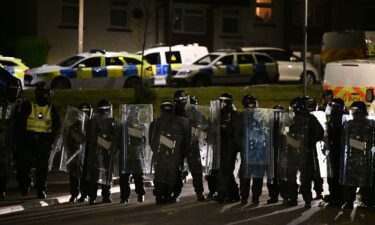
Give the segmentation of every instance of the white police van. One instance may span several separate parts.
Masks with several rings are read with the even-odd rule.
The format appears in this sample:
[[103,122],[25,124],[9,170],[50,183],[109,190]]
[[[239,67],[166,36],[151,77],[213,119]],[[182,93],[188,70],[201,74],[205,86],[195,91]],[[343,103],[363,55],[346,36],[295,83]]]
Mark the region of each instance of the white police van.
[[[195,61],[200,58],[208,54],[208,49],[204,46],[200,46],[196,43],[192,44],[182,45],[167,46],[160,44],[151,48],[144,50],[144,57],[152,66],[154,76],[155,74],[154,86],[163,86],[167,85],[167,79],[169,64],[170,64],[172,70],[176,69],[182,66],[191,65]],[[141,55],[142,51],[135,53]]]

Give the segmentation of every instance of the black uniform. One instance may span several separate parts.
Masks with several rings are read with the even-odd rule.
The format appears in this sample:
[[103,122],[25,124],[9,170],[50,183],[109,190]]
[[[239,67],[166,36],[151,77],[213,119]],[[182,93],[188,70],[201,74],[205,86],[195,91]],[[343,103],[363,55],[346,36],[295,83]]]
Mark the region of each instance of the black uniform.
[[[19,130],[18,134],[23,136],[24,141],[17,146],[17,177],[22,194],[27,194],[30,188],[31,180],[31,170],[34,158],[35,159],[36,177],[36,185],[35,183],[38,198],[45,198],[46,184],[48,168],[48,162],[50,155],[53,142],[60,127],[60,121],[56,107],[49,102],[50,94],[50,89],[43,84],[36,87],[36,103],[25,101],[22,103],[19,115]],[[39,126],[38,122],[48,120],[41,126]]]
[[340,152],[342,148],[342,128],[343,130],[342,121],[342,116],[346,113],[344,110],[344,104],[343,100],[339,99],[334,99],[332,103],[333,103],[331,114],[328,118],[327,127],[329,155],[329,165],[331,173],[331,176],[327,178],[329,186],[330,197],[327,199],[332,205],[341,206],[343,203],[343,198],[342,194],[343,190],[343,186],[339,183],[340,177],[340,163],[341,161],[340,156]]
[[220,153],[220,167],[218,171],[217,178],[217,190],[218,194],[217,198],[218,202],[231,201],[239,201],[240,199],[238,185],[235,180],[235,177],[233,173],[235,168],[236,157],[239,150],[235,142],[235,120],[237,113],[234,108],[232,104],[232,99],[225,100],[229,97],[223,96],[220,98],[222,105],[224,102],[225,106],[221,110],[221,130]]

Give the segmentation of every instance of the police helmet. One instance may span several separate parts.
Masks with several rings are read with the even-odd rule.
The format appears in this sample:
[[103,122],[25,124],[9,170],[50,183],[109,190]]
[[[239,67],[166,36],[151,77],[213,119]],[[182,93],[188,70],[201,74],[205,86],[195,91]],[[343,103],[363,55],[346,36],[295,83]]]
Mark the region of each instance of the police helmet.
[[39,105],[43,105],[48,104],[49,101],[52,94],[52,90],[50,88],[46,83],[42,82],[41,82],[37,84],[35,91],[36,100]]
[[284,107],[280,105],[275,105],[274,104],[273,109],[280,110],[284,110]]
[[174,94],[174,103],[182,103],[186,104],[188,102],[189,98],[189,96],[187,92],[183,90],[177,90]]
[[248,94],[244,96],[243,95],[242,104],[244,108],[254,108],[258,107],[258,102],[256,97],[252,94]]
[[333,97],[333,95],[334,95],[332,90],[328,89],[329,90],[323,90],[322,93],[322,97],[329,96]]
[[354,116],[358,116],[362,115],[363,116],[367,116],[368,114],[367,108],[365,103],[362,101],[356,101],[352,103],[350,107],[350,114]]
[[297,114],[307,114],[309,112],[307,106],[307,98],[305,97],[296,97],[291,101],[290,106],[294,113]]
[[112,111],[113,107],[111,102],[107,100],[103,99],[99,101],[97,105],[98,109],[98,113],[111,117],[112,117]]
[[93,108],[90,104],[86,103],[81,103],[83,104],[80,104],[79,108],[87,115],[89,119],[92,117],[93,112]]
[[190,96],[190,104],[193,105],[198,105],[198,100],[196,96]]
[[231,94],[229,93],[224,93],[219,97],[219,101],[222,102],[224,102],[228,104],[232,104],[233,102],[233,98]]
[[165,101],[161,104],[160,109],[161,113],[168,113],[172,114],[173,112],[173,103],[170,101]]
[[343,99],[339,98],[334,98],[329,104],[329,106],[333,109],[331,110],[337,112],[341,112],[345,111],[345,107]]

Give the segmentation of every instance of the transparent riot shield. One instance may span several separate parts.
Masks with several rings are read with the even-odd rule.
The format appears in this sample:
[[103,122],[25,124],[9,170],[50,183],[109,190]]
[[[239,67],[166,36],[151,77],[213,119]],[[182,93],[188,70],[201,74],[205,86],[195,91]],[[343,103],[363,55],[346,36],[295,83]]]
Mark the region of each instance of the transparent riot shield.
[[326,113],[322,111],[314,111],[310,113],[315,116],[321,125],[324,131],[324,135],[323,140],[316,143],[316,152],[313,152],[314,158],[314,167],[316,171],[319,171],[319,177],[324,178],[328,177],[328,174],[333,174],[331,173],[333,172],[329,171],[331,167],[327,165],[328,161],[328,157],[329,153],[328,147],[327,126],[327,120]]
[[190,144],[190,127],[188,119],[177,116],[167,113],[166,112],[152,122],[152,133],[150,136],[150,141],[153,153],[153,163],[152,163],[154,174],[154,182],[165,184],[172,186],[174,186],[179,175],[177,171],[183,166],[184,153]]
[[[188,157],[196,160],[201,165],[195,165],[200,169],[194,168],[188,168],[193,171],[194,169],[203,171],[204,174],[209,174],[212,169],[212,152],[213,146],[212,129],[210,121],[211,121],[211,111],[210,107],[204,106],[195,105],[191,105],[187,108],[186,113],[187,117],[191,120],[191,151]],[[191,164],[190,167],[194,167],[194,163],[192,162],[188,162]]]
[[153,119],[153,109],[151,104],[126,104],[124,105],[120,105],[120,111],[121,119],[120,123],[121,129],[120,152],[119,165],[120,173],[142,173],[146,175],[150,173],[151,166],[152,152],[149,143],[148,136],[150,124]]
[[274,173],[273,144],[273,136],[274,114],[274,109],[256,108],[253,109],[246,109],[243,111],[244,133],[244,145],[243,160],[240,161],[243,163],[243,176],[246,178],[262,178],[266,175],[269,179],[274,177],[273,171]]
[[88,122],[87,131],[87,151],[86,174],[86,180],[97,183],[107,185],[111,184],[116,161],[118,157],[117,153],[115,133],[116,124],[115,119],[101,114],[95,114],[92,119]]
[[0,104],[0,176],[6,177],[11,176],[12,172],[12,159],[14,140],[14,132],[15,132],[13,111],[10,105],[5,102]]
[[76,108],[72,107],[68,107],[62,128],[63,129],[62,136],[63,141],[62,146],[60,165],[59,169],[62,171],[68,172],[69,174],[79,178],[82,176],[83,168],[85,153],[86,125],[88,117],[84,112]]
[[212,170],[216,170],[220,168],[220,151],[221,145],[220,147],[221,137],[221,129],[220,125],[221,123],[220,102],[217,100],[210,102],[210,129],[209,136],[211,140],[209,141],[213,143],[212,148],[209,147],[208,155],[208,159],[212,159],[211,171]]
[[304,154],[308,146],[307,144],[309,120],[308,121],[308,116],[296,115],[293,113],[288,112],[284,112],[280,114],[280,142],[278,154],[278,177],[280,180],[295,179],[298,184],[299,182],[297,175],[301,171],[303,163]]
[[373,118],[365,117],[347,117],[347,115],[343,125],[344,132],[343,139],[343,147],[341,151],[341,166],[340,183],[349,186],[355,186],[368,187],[372,185],[373,154],[374,155],[373,151],[375,142],[374,138],[375,130],[375,122]]

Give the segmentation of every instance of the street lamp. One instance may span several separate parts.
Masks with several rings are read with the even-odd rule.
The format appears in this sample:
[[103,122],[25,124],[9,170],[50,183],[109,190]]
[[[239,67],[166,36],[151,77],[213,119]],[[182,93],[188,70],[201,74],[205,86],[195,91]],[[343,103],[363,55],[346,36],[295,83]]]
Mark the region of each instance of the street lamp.
[[303,58],[304,56],[303,63],[303,80],[304,85],[303,96],[306,96],[307,94],[307,81],[306,66],[307,44],[307,23],[308,5],[308,0],[305,0],[305,12],[304,25],[303,29],[304,35],[304,47]]
[[79,0],[79,16],[78,33],[78,53],[82,53],[83,51],[83,28],[84,20],[83,22],[84,14],[84,0]]

